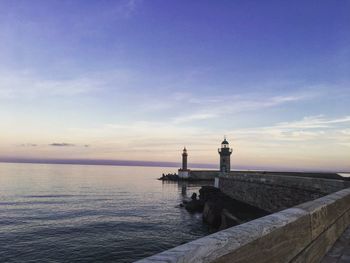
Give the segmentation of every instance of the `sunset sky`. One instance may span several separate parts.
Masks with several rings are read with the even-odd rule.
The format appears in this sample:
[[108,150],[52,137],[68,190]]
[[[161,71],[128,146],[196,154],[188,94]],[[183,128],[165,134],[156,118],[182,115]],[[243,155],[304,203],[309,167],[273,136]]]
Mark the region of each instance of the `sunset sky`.
[[225,134],[233,150],[231,162],[232,168],[265,167],[276,169],[300,169],[350,171],[350,1],[223,1],[174,1],[154,0],[150,1],[124,0],[120,1],[56,0],[28,1],[0,0],[0,158],[64,158],[133,160],[178,162],[184,145],[188,147],[190,167],[193,163],[219,164],[217,150]]

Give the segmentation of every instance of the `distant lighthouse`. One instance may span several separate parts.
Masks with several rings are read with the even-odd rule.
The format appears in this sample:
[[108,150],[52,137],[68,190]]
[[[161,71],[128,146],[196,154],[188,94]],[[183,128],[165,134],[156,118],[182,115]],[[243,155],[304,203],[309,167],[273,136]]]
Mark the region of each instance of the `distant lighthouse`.
[[218,149],[218,152],[220,156],[220,172],[224,173],[229,172],[230,172],[230,156],[232,153],[232,149],[229,148],[229,144],[225,137],[221,144],[221,148]]
[[186,147],[184,147],[182,154],[182,169],[181,167],[178,171],[178,176],[181,178],[187,178],[189,177],[189,173],[190,171],[187,166],[187,158],[188,156]]
[[187,170],[187,156],[188,156],[187,152],[186,147],[184,147],[182,155],[182,170]]

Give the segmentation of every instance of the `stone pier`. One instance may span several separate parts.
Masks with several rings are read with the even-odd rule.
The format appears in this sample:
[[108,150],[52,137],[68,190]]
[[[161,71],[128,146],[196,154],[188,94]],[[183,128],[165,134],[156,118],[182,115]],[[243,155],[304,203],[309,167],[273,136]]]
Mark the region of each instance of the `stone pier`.
[[272,212],[270,215],[236,226],[217,232],[213,234],[138,261],[139,263],[162,262],[209,262],[224,263],[228,262],[251,263],[268,263],[272,262],[311,263],[321,262],[322,259],[350,224],[350,181],[319,178],[311,178],[300,176],[285,176],[276,174],[272,175],[247,173],[234,176],[227,176],[219,178],[219,187],[223,192],[236,199]]

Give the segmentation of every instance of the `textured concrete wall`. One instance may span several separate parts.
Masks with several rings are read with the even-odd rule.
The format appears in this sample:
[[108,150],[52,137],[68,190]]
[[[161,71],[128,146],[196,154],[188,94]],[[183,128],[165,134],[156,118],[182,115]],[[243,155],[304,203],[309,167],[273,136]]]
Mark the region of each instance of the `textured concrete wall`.
[[158,254],[148,258],[138,261],[139,263],[162,262],[209,262],[224,263],[228,262],[237,263],[244,263],[253,262],[258,263],[279,262],[283,263],[288,262],[299,263],[303,262],[314,263],[319,262],[350,223],[350,188],[348,188],[326,196],[261,218],[227,229]]
[[224,176],[219,178],[219,187],[222,192],[228,195],[232,198],[249,204],[270,212],[276,212],[296,205],[302,203],[319,198],[333,192],[338,191],[347,187],[350,187],[350,181],[333,180],[317,178],[312,178],[292,176],[262,174],[242,173],[235,173],[235,175]]
[[[350,178],[346,178],[342,177],[337,174],[333,173],[315,173],[293,172],[282,172],[260,171],[240,171],[236,170],[228,173],[225,173],[231,176],[243,175],[252,176],[286,176],[299,177],[297,178],[304,177],[317,178],[337,180],[348,180],[350,183]],[[191,170],[191,179],[198,180],[214,180],[214,176],[215,177],[220,175],[220,171],[216,170]]]
[[211,170],[191,170],[190,173],[190,178],[193,180],[214,180],[214,178],[218,176],[220,172],[219,171]]
[[302,204],[296,207],[308,212],[310,218],[311,242],[307,247],[292,260],[293,263],[314,262],[319,262],[336,241],[350,224],[350,188],[348,188],[316,200]]

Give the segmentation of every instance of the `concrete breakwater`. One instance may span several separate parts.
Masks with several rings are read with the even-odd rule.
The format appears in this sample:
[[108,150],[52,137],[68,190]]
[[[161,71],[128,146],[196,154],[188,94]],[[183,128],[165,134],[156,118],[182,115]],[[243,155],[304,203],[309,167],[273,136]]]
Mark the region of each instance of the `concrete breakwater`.
[[221,191],[235,199],[242,201],[275,213],[215,233],[142,260],[138,263],[159,262],[254,262],[259,263],[266,262],[309,262],[320,262],[323,257],[350,224],[350,181],[303,177],[301,176],[266,175],[246,174],[238,176],[227,176],[219,178],[219,187]]
[[213,180],[217,177],[221,177],[224,173],[227,176],[245,175],[252,176],[276,176],[278,177],[283,176],[307,178],[315,178],[337,180],[350,181],[350,177],[343,177],[336,173],[325,173],[307,172],[309,173],[301,172],[283,172],[261,171],[248,171],[238,170],[222,173],[218,170],[188,170],[188,177],[184,178],[175,173],[168,174],[164,174],[160,179],[161,180],[178,181],[182,180],[187,181],[206,181]]

